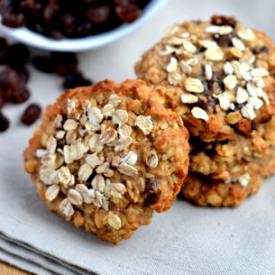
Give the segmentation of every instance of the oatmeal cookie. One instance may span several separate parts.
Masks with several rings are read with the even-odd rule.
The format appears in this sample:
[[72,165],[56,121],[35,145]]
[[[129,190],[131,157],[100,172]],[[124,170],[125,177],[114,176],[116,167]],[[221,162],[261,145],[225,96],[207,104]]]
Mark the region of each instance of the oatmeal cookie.
[[166,89],[158,88],[166,98],[166,105],[176,111],[182,118],[189,131],[191,147],[189,175],[182,189],[183,196],[198,205],[225,206],[236,206],[242,203],[246,197],[256,192],[259,188],[263,179],[275,172],[275,121],[274,117],[275,105],[275,48],[273,42],[262,32],[250,29],[246,27],[234,18],[216,15],[212,17],[210,21],[191,21],[171,27],[165,34],[162,40],[151,49],[145,53],[135,67],[137,76],[153,86],[163,85]]
[[154,211],[161,212],[170,208],[180,190],[188,169],[188,156],[189,152],[188,133],[182,123],[182,119],[174,112],[165,108],[163,104],[164,99],[161,94],[145,85],[142,81],[129,81],[120,84],[110,81],[103,81],[93,86],[74,89],[62,94],[53,105],[49,106],[45,111],[42,123],[35,133],[24,153],[25,169],[31,176],[41,198],[47,205],[49,209],[57,213],[78,227],[83,227],[87,230],[93,232],[100,238],[115,244],[121,240],[130,238],[131,234],[141,225],[149,224]]

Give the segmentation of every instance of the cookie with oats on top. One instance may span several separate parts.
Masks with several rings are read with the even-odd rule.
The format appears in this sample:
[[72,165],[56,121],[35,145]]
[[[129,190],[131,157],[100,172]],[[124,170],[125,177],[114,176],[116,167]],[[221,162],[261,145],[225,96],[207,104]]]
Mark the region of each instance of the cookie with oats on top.
[[115,244],[121,240],[130,238],[133,232],[141,225],[149,224],[154,212],[163,212],[171,207],[181,187],[188,170],[189,155],[188,133],[179,116],[171,110],[165,108],[163,104],[164,99],[160,93],[149,87],[142,81],[129,80],[120,84],[110,81],[102,81],[93,86],[74,89],[62,94],[55,103],[46,108],[41,125],[35,132],[24,153],[25,169],[31,176],[41,198],[47,205],[49,209],[57,213],[78,227],[83,227],[88,231],[92,231],[100,238]]
[[260,187],[263,179],[275,172],[275,120],[274,116],[275,108],[275,50],[273,42],[262,32],[248,28],[233,17],[215,15],[208,21],[191,21],[175,25],[166,32],[162,40],[145,53],[135,67],[137,76],[151,85],[156,87],[160,85],[165,86],[164,92],[166,99],[166,106],[177,112],[182,118],[190,134],[190,142],[191,146],[189,174],[182,190],[184,198],[198,205],[219,207],[224,206],[239,206],[246,197],[256,192]]

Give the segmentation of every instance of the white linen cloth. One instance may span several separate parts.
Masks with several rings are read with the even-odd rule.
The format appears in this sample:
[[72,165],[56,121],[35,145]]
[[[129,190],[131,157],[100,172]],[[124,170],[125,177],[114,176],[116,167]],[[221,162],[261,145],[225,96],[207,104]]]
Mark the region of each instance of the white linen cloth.
[[[163,214],[156,214],[151,225],[140,228],[129,241],[123,241],[118,246],[113,246],[99,240],[93,235],[77,229],[54,214],[49,212],[39,199],[29,177],[23,170],[22,153],[33,130],[19,125],[19,117],[25,106],[9,106],[3,110],[12,120],[12,128],[0,137],[0,259],[37,274],[94,274],[118,274],[122,275],[149,274],[206,274],[233,274],[270,275],[275,273],[275,177],[266,181],[262,190],[237,209],[220,209],[198,208],[181,201],[176,202],[173,209]],[[112,45],[90,52],[80,54],[81,67],[87,75],[96,80],[110,78],[119,81],[134,77],[133,66],[143,51],[157,41],[165,28],[175,22],[190,19],[208,18],[212,13],[235,14],[248,26],[256,27],[265,31],[274,38],[275,34],[274,16],[275,2],[266,0],[168,0],[167,5],[143,27]],[[30,87],[32,94],[31,102],[39,102],[45,105],[53,101],[59,93],[61,79],[33,71]]]

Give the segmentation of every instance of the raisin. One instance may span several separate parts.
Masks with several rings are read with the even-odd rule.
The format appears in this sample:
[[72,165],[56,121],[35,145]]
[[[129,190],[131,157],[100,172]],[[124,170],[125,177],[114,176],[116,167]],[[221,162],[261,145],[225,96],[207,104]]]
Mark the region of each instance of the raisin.
[[17,90],[13,91],[12,95],[11,93],[11,97],[10,101],[13,103],[18,104],[25,102],[29,99],[30,95],[30,94],[29,90],[24,87],[22,88],[18,88]]
[[51,37],[56,40],[59,40],[64,39],[64,36],[61,32],[54,30],[50,32],[50,37]]
[[123,22],[130,23],[134,22],[140,15],[140,9],[134,4],[128,3],[130,4],[124,5],[124,4],[116,6],[116,13],[117,15]]
[[66,76],[76,73],[78,71],[77,64],[75,63],[65,63],[59,62],[55,64],[55,71],[58,75],[62,76]]
[[30,78],[30,74],[28,70],[24,67],[16,67],[18,68],[14,68],[14,69],[18,76],[21,80],[23,83],[27,83],[28,82]]
[[51,59],[53,60],[54,64],[54,70],[58,75],[65,76],[78,72],[77,71],[78,62],[75,54],[73,53],[66,53],[54,52],[52,53],[51,54]]
[[57,140],[57,148],[63,149],[63,148],[66,144],[66,140],[64,139],[61,139]]
[[65,14],[62,18],[61,20],[63,25],[64,33],[68,34],[69,35],[71,34],[76,30],[75,19],[71,14]]
[[258,55],[259,54],[264,53],[268,53],[269,52],[269,48],[266,46],[262,46],[257,48],[252,49],[252,51],[253,53]]
[[29,16],[35,16],[35,17],[39,16],[41,11],[42,5],[34,0],[23,0],[21,4],[20,2],[20,7],[24,13],[28,15]]
[[101,24],[106,22],[109,16],[111,11],[109,6],[105,5],[103,6],[93,7],[87,11],[87,16],[90,21],[97,24]]
[[21,67],[26,64],[29,60],[30,54],[28,48],[24,45],[20,43],[19,43],[9,46],[3,57],[3,63],[8,65],[12,67]]
[[46,25],[52,25],[54,21],[57,17],[59,9],[58,5],[57,5],[53,3],[54,4],[48,4],[45,8],[43,13],[43,17],[45,21]]
[[63,87],[66,89],[70,89],[81,86],[88,86],[92,84],[92,81],[88,79],[85,78],[82,73],[78,72],[75,72],[77,73],[71,74],[66,76],[63,83]]
[[70,63],[77,63],[77,58],[75,54],[76,53],[68,52],[52,52],[51,54],[51,58],[57,62]]
[[18,89],[21,84],[21,80],[20,79],[16,72],[10,68],[6,66],[0,66],[0,90],[1,96],[4,102],[7,103],[11,101],[12,94]]
[[41,114],[41,107],[37,104],[33,104],[35,103],[31,104],[26,108],[21,117],[21,121],[23,124],[28,126],[33,124],[39,118]]
[[249,120],[244,118],[240,120],[236,126],[235,130],[240,134],[246,136],[250,136],[253,129],[252,128],[252,124],[251,120]]
[[159,181],[156,179],[146,182],[145,194],[144,205],[145,206],[150,206],[154,204],[159,200],[161,193],[161,192],[159,189]]
[[0,38],[0,52],[7,49],[8,45],[7,40],[5,38],[1,37]]
[[0,12],[4,12],[5,11],[9,8],[10,0],[0,0]]
[[224,47],[228,47],[232,46],[232,40],[233,36],[231,34],[225,35],[214,34],[213,37],[215,41],[220,45],[218,46]]
[[53,59],[47,56],[35,56],[37,57],[33,57],[32,62],[33,66],[38,70],[47,73],[54,73],[55,71],[55,65]]
[[266,123],[270,122],[272,119],[272,115],[267,115],[265,116],[264,116],[259,119],[259,123],[263,124]]
[[252,120],[251,127],[252,130],[256,130],[257,128],[257,124],[255,120]]
[[7,13],[5,13],[2,18],[2,23],[7,26],[13,28],[21,27],[25,25],[25,19],[23,15],[24,14]]
[[211,24],[220,26],[224,25],[228,25],[234,28],[235,28],[237,22],[235,18],[233,17],[224,16],[218,15],[213,15],[211,18]]
[[1,112],[0,113],[0,132],[4,132],[5,131],[9,128],[10,124],[10,123],[7,117]]

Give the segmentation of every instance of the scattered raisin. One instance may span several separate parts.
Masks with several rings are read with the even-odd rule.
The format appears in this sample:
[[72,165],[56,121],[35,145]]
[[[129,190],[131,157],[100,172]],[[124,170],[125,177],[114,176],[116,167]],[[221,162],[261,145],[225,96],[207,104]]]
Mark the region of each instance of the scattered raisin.
[[[26,86],[29,79],[30,75],[26,67],[26,65],[29,60],[30,54],[28,49],[25,45],[18,43],[10,45],[7,42],[5,38],[0,38],[0,103],[0,109],[6,105],[10,103],[19,104],[24,102],[28,100],[30,96],[30,93]],[[9,126],[9,120],[2,114],[0,110],[0,132],[5,131]]]
[[49,56],[37,56],[32,59],[32,63],[34,67],[43,72],[48,73],[55,73],[63,77],[64,77],[63,86],[65,89],[69,89],[81,86],[88,86],[92,84],[92,81],[84,77],[84,75],[79,71],[78,66],[78,61],[76,55],[73,53],[52,52]]
[[19,88],[16,90],[11,94],[11,99],[9,100],[13,103],[18,104],[26,102],[29,98],[30,97],[30,93],[28,89],[24,87],[20,88]]
[[14,70],[17,74],[21,80],[22,82],[26,84],[29,80],[30,78],[30,74],[28,70],[24,67],[16,67],[18,68],[14,68]]
[[55,66],[52,58],[51,58],[47,56],[37,56],[33,58],[32,61],[33,66],[38,70],[47,73],[53,73],[55,70]]
[[8,118],[5,116],[4,115],[1,111],[0,113],[0,132],[4,132],[5,131],[9,128],[10,124]]
[[8,45],[7,40],[5,38],[1,37],[0,38],[0,52],[7,49]]
[[84,86],[88,86],[92,84],[92,81],[88,79],[85,78],[82,73],[78,72],[66,76],[63,83],[63,87],[66,89],[71,89],[77,87]]
[[31,104],[26,108],[21,117],[21,122],[26,125],[28,126],[31,125],[40,117],[41,113],[41,107],[37,104],[33,104],[35,103]]
[[53,52],[50,56],[54,63],[54,70],[58,75],[62,76],[66,76],[77,72],[78,62],[75,54],[73,53],[67,53],[57,52]]
[[3,57],[2,63],[3,61],[3,63],[13,67],[21,67],[25,65],[29,60],[30,54],[28,48],[24,45],[20,43],[15,43],[17,44],[10,45],[6,51]]

